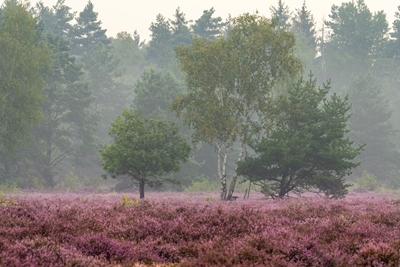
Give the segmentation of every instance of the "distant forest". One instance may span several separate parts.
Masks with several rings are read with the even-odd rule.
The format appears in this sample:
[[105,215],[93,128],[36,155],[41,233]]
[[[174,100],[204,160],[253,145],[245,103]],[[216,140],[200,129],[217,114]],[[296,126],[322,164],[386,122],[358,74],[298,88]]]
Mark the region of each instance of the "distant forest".
[[[175,121],[179,128],[179,133],[192,147],[189,160],[181,165],[179,172],[165,175],[164,180],[174,180],[180,183],[163,183],[154,190],[183,190],[194,186],[195,182],[212,185],[217,181],[215,190],[219,190],[215,148],[205,142],[191,143],[192,130],[169,108],[175,97],[186,92],[186,79],[176,55],[176,48],[189,46],[194,39],[214,40],[227,37],[233,28],[233,17],[216,17],[214,9],[204,10],[202,16],[193,21],[188,21],[183,10],[178,7],[170,17],[160,13],[150,25],[150,39],[145,41],[136,33],[120,32],[114,37],[109,37],[92,2],[88,2],[83,11],[74,11],[62,0],[50,7],[40,2],[34,7],[24,2],[6,0],[0,10],[0,185],[34,190],[69,188],[73,190],[77,185],[98,188],[103,181],[102,159],[99,151],[113,140],[109,135],[111,125],[124,109],[141,112],[142,117]],[[331,92],[350,99],[352,116],[348,119],[349,138],[354,141],[354,146],[365,144],[365,150],[354,160],[361,163],[346,180],[355,183],[362,177],[391,189],[400,189],[400,6],[395,14],[386,14],[382,11],[372,13],[363,0],[344,2],[340,5],[332,5],[331,12],[322,25],[318,25],[306,4],[290,7],[280,0],[270,8],[272,19],[276,21],[276,29],[291,33],[295,40],[294,55],[302,62],[302,75],[307,79],[311,72],[319,85],[330,82]],[[109,181],[117,190],[132,187],[132,182],[123,175]],[[233,175],[234,157],[227,162],[229,176]],[[285,76],[276,86],[275,91],[286,85]],[[233,154],[239,154],[240,148],[238,144],[233,147]],[[395,16],[393,24],[389,25],[387,16]]]

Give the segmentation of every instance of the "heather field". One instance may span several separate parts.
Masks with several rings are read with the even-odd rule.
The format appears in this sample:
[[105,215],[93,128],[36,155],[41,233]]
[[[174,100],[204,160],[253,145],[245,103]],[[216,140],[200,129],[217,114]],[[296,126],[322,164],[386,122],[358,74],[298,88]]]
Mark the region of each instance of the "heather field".
[[0,266],[7,266],[285,266],[400,266],[400,205],[399,196],[367,193],[352,193],[344,200],[328,200],[313,197],[281,200],[261,200],[262,196],[254,194],[249,200],[239,199],[233,202],[221,202],[217,200],[218,192],[212,193],[149,193],[144,201],[135,200],[135,195],[109,194],[66,194],[34,193],[3,196],[0,203]]

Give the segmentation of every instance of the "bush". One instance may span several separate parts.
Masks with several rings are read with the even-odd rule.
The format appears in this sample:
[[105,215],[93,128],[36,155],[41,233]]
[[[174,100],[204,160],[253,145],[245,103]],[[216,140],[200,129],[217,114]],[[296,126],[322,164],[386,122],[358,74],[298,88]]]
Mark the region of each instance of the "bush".
[[192,181],[191,185],[187,187],[185,187],[184,191],[188,192],[207,191],[214,191],[219,189],[220,185],[219,181],[206,176],[201,177],[198,181]]
[[356,179],[356,182],[358,186],[366,189],[372,191],[376,191],[379,187],[379,183],[376,178],[375,175],[372,174],[367,171],[363,171],[362,176]]

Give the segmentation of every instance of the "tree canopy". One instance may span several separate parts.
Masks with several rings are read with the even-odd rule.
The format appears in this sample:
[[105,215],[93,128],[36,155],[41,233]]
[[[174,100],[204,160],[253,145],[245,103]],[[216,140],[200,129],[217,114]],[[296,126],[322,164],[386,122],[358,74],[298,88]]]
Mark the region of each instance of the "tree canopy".
[[144,190],[145,184],[152,186],[161,183],[158,177],[162,174],[179,171],[180,163],[186,161],[190,152],[190,148],[183,139],[177,136],[178,130],[174,123],[169,121],[143,118],[140,113],[135,113],[130,110],[124,110],[122,114],[112,123],[112,127],[110,131],[113,141],[110,145],[106,145],[101,151],[103,162],[103,168],[114,177],[118,175],[126,175],[138,182],[140,194],[140,198],[144,198]]
[[251,131],[260,126],[252,119],[259,118],[265,118],[263,112],[272,94],[272,90],[282,77],[294,77],[301,69],[300,62],[293,56],[294,42],[294,36],[283,29],[275,31],[276,22],[257,15],[245,14],[235,19],[233,28],[226,39],[222,36],[214,40],[200,39],[195,37],[190,46],[177,48],[176,55],[181,64],[181,68],[185,75],[188,93],[177,97],[172,106],[178,115],[182,115],[184,122],[195,130],[192,138],[210,143],[216,147],[218,154],[218,167],[221,184],[221,200],[226,199],[226,168],[227,158],[235,141],[239,138],[243,148]]
[[315,79],[311,77],[306,82],[302,79],[290,87],[287,93],[280,96],[270,108],[274,115],[273,130],[259,141],[255,140],[250,144],[257,154],[252,157],[246,157],[238,166],[238,173],[255,184],[260,185],[264,194],[273,198],[282,198],[292,192],[300,194],[305,190],[315,190],[331,197],[343,197],[347,192],[348,185],[345,184],[344,177],[350,174],[352,169],[358,165],[352,160],[361,152],[362,146],[356,148],[352,146],[352,141],[346,136],[350,105],[347,98],[341,98],[335,94],[328,99],[329,86],[317,87]]

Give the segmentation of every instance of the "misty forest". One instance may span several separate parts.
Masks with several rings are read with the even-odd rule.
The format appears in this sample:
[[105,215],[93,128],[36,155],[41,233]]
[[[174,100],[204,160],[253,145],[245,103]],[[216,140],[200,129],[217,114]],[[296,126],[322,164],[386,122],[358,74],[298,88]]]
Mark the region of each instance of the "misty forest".
[[[31,6],[28,1],[5,0],[0,10],[0,215],[0,266],[20,266],[29,263],[33,266],[246,266],[398,266],[400,262],[399,201],[386,199],[390,195],[400,198],[400,54],[400,6],[390,14],[372,12],[363,0],[349,1],[332,7],[328,16],[318,22],[305,3],[288,7],[282,0],[270,4],[270,17],[260,13],[244,13],[237,17],[217,17],[212,7],[191,21],[179,7],[169,14],[158,14],[149,26],[150,39],[121,30],[115,37],[108,36],[93,3],[89,0],[82,11],[71,10],[66,0],[58,0],[54,6],[45,6],[43,1]],[[359,200],[357,194],[374,197],[385,194],[380,200]],[[142,200],[152,198],[171,198],[170,202]]]
[[[33,7],[7,0],[1,9],[1,85],[0,186],[39,190],[50,189],[75,190],[80,188],[126,190],[138,188],[144,197],[144,185],[151,190],[215,189],[221,191],[221,199],[230,199],[236,186],[247,187],[246,182],[252,183],[267,196],[282,197],[291,192],[317,191],[335,197],[344,197],[349,183],[369,188],[381,187],[396,189],[400,187],[399,119],[400,115],[398,82],[400,45],[400,13],[396,11],[392,27],[383,12],[372,13],[363,1],[344,3],[340,6],[332,6],[331,13],[322,25],[318,25],[305,4],[291,9],[282,1],[271,7],[272,19],[258,14],[245,14],[237,18],[215,17],[213,8],[204,11],[201,17],[190,22],[178,6],[171,18],[159,14],[149,26],[152,39],[143,41],[137,33],[119,32],[116,37],[108,37],[92,2],[88,2],[83,11],[77,13],[60,0],[50,8],[41,3]],[[124,109],[135,118],[124,132],[117,132],[117,128],[128,122]],[[164,131],[165,144],[161,144],[154,131]],[[136,132],[135,120],[140,120],[144,128],[154,128]],[[161,127],[158,123],[174,124]],[[126,143],[117,144],[122,137]]]

